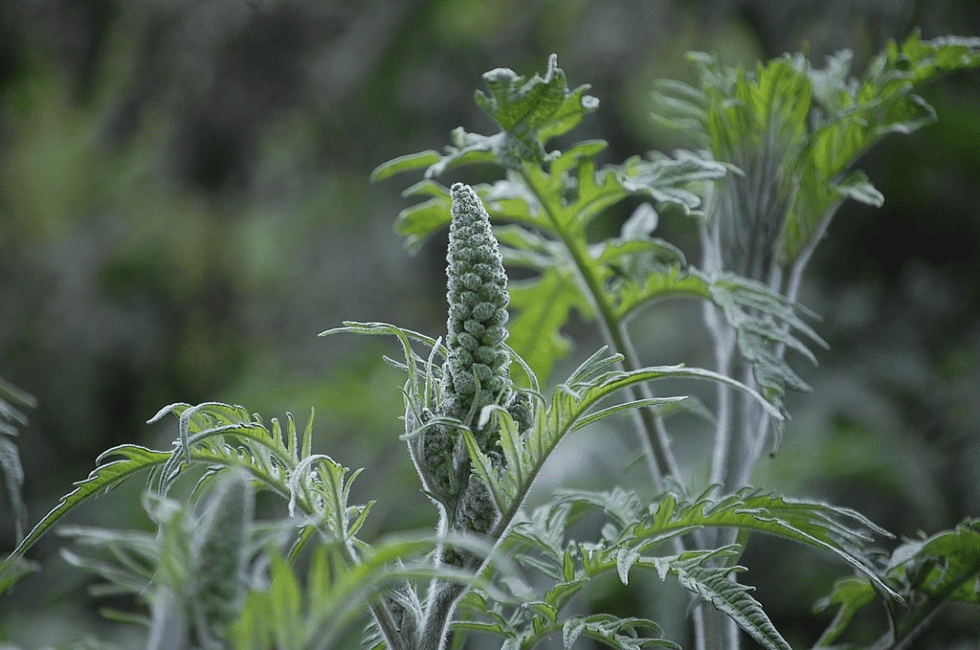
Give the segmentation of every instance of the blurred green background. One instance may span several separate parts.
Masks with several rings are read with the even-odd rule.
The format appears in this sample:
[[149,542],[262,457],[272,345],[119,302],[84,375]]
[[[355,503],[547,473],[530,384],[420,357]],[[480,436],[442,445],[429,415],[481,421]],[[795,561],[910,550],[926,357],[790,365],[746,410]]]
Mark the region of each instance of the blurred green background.
[[[648,118],[651,83],[657,77],[692,79],[683,54],[690,50],[718,51],[726,64],[748,64],[805,47],[815,64],[842,47],[854,50],[858,70],[889,38],[902,39],[918,26],[925,37],[980,34],[980,7],[975,0],[523,0],[128,0],[8,0],[0,6],[0,375],[39,399],[19,439],[32,524],[92,469],[99,452],[124,441],[166,447],[175,428],[144,423],[166,403],[218,400],[241,404],[267,418],[317,409],[318,448],[350,467],[366,466],[354,498],[378,500],[365,535],[433,522],[400,441],[401,375],[380,361],[398,350],[390,341],[315,337],[344,320],[383,320],[438,336],[444,331],[444,242],[433,239],[415,258],[405,253],[390,224],[406,203],[399,194],[415,177],[368,184],[369,171],[391,157],[445,145],[454,126],[485,132],[490,124],[471,100],[484,72],[500,66],[533,75],[554,51],[572,86],[589,82],[601,108],[572,135],[610,141],[608,161],[688,144],[661,132]],[[818,254],[802,300],[825,318],[814,326],[831,345],[818,368],[799,366],[815,393],[791,397],[793,416],[781,456],[760,466],[757,484],[853,506],[896,533],[934,532],[980,510],[980,71],[951,76],[923,90],[941,120],[909,138],[892,137],[860,162],[887,199],[883,209],[845,205]],[[57,558],[55,536],[32,553],[45,568],[0,601],[0,640],[35,647],[65,643],[91,631],[126,644],[137,636],[98,628],[97,604],[84,597],[84,576]],[[811,617],[809,607],[844,570],[798,549],[758,542],[744,556],[758,597],[793,644],[811,644],[828,617]],[[642,319],[646,362],[709,364],[706,339],[689,335],[699,310],[687,304]],[[555,468],[578,485],[609,487],[625,459],[579,443]],[[147,527],[134,484],[83,508],[72,521],[122,527]],[[662,232],[696,257],[691,223],[667,220]],[[976,634],[975,612],[950,612],[943,621],[952,634]],[[7,503],[0,506],[0,550],[14,547]],[[581,324],[578,355],[591,353],[599,341]],[[459,171],[458,180],[483,181],[487,171]],[[625,436],[619,452],[634,455]]]

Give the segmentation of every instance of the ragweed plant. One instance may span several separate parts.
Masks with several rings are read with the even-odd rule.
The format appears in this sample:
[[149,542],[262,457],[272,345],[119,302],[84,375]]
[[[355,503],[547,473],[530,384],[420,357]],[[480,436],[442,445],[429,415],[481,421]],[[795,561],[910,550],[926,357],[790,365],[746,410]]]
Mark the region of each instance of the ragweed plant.
[[[329,456],[312,453],[312,418],[301,435],[293,420],[269,425],[240,407],[216,403],[168,405],[153,420],[176,416],[179,435],[169,451],[126,444],[106,451],[95,470],[41,520],[0,568],[0,583],[39,537],[84,500],[148,470],[147,511],[158,528],[156,535],[85,529],[63,531],[111,558],[68,553],[69,559],[148,604],[148,648],[331,648],[359,616],[370,613],[362,645],[377,650],[462,648],[471,634],[501,649],[530,649],[551,638],[572,649],[583,636],[617,650],[658,647],[737,648],[742,631],[767,650],[791,648],[740,577],[739,556],[753,533],[773,535],[828,554],[852,570],[818,606],[839,610],[815,648],[842,642],[857,611],[879,600],[886,615],[874,649],[903,647],[949,601],[980,606],[980,522],[968,518],[958,528],[882,550],[891,535],[854,510],[748,487],[750,470],[767,446],[776,448],[786,419],[785,390],[807,388],[785,358],[788,349],[814,360],[810,346],[822,343],[795,299],[803,270],[834,212],[846,198],[877,204],[882,197],[852,165],[862,152],[888,133],[908,133],[935,118],[913,87],[940,73],[980,64],[980,40],[951,38],[925,42],[916,36],[887,48],[860,77],[850,77],[845,53],[814,69],[803,57],[783,57],[750,71],[724,68],[708,55],[693,55],[699,84],[659,84],[655,103],[657,120],[694,138],[702,150],[632,157],[621,164],[598,164],[605,142],[586,141],[549,151],[549,141],[570,131],[599,106],[586,85],[570,89],[554,56],[543,76],[525,77],[503,68],[487,73],[476,100],[500,129],[489,136],[454,130],[449,148],[400,157],[375,169],[374,180],[423,169],[425,178],[405,192],[426,199],[404,210],[395,223],[411,250],[448,223],[447,329],[434,337],[384,323],[347,323],[326,333],[395,336],[403,352],[404,442],[440,524],[434,534],[364,540],[357,536],[372,506],[348,503],[353,474]],[[567,435],[624,412],[632,415],[636,444],[648,471],[647,484],[599,492],[564,489],[529,510],[526,497],[551,454]],[[629,319],[638,312],[674,296],[702,301],[705,326],[714,341],[715,369],[647,365],[633,340]],[[623,583],[673,579],[691,594],[692,634],[675,640],[651,617],[623,617],[570,604],[606,573]],[[706,410],[692,399],[654,394],[651,383],[670,378],[700,379],[716,386],[710,454],[701,485],[682,470],[668,428],[668,417],[680,410]],[[573,309],[596,324],[606,343],[562,381],[551,376],[572,345],[564,331]],[[697,219],[702,245],[701,266],[690,263],[679,249],[654,235],[659,213],[669,209]],[[444,173],[471,163],[499,168],[499,181],[475,186],[439,183]],[[624,201],[640,204],[613,237],[590,240],[590,226]],[[282,519],[256,521],[251,507],[256,490],[281,497]],[[174,498],[173,486],[186,474],[198,480],[187,502]],[[598,533],[586,537],[572,526],[588,513],[603,521]],[[522,268],[527,279],[508,285],[506,266]]]

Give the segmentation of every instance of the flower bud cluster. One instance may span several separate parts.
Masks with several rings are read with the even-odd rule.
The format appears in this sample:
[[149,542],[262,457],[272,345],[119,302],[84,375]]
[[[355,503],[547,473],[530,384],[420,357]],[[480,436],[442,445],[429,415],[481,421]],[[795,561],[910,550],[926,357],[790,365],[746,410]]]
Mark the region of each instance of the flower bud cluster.
[[[452,212],[447,259],[448,334],[446,340],[447,355],[443,368],[436,414],[424,408],[406,413],[406,425],[425,429],[412,443],[413,456],[427,490],[445,509],[446,523],[451,530],[488,533],[499,516],[496,504],[486,484],[472,472],[466,447],[458,430],[447,424],[428,424],[434,415],[457,420],[472,431],[481,451],[489,456],[494,466],[503,467],[505,460],[499,448],[499,426],[495,417],[481,427],[477,427],[482,409],[492,404],[504,406],[522,432],[530,428],[533,420],[532,403],[528,395],[515,391],[509,376],[510,354],[505,346],[508,296],[507,280],[498,244],[492,232],[488,213],[471,187],[458,183],[451,187]],[[470,553],[447,548],[442,561],[460,566],[470,561]]]
[[[443,393],[445,414],[470,424],[478,418],[481,409],[503,397],[509,397],[510,385],[508,371],[510,356],[502,345],[507,337],[507,280],[497,242],[492,233],[488,215],[479,198],[469,186],[458,183],[451,187],[452,205],[452,222],[450,228],[447,273],[448,282],[447,295],[449,306],[447,346],[449,354],[445,367]],[[480,439],[481,445],[491,441]]]

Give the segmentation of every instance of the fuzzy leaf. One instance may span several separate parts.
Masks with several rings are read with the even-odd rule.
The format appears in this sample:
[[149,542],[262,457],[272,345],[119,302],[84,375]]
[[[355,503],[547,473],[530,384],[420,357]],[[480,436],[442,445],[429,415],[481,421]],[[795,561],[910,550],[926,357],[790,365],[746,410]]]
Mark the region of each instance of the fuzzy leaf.
[[488,87],[489,94],[478,91],[475,96],[476,103],[488,113],[503,129],[508,138],[497,155],[504,167],[517,168],[522,162],[543,162],[545,158],[544,144],[551,138],[563,134],[576,126],[586,113],[594,111],[598,105],[598,100],[585,94],[588,86],[580,86],[574,90],[569,90],[564,72],[557,65],[557,56],[553,54],[549,57],[547,70],[544,77],[536,75],[529,80],[508,69],[497,69],[484,74],[484,80]]
[[90,497],[96,496],[116,486],[140,472],[163,465],[172,455],[168,452],[154,451],[137,445],[121,445],[108,450],[100,455],[97,460],[98,465],[85,480],[78,482],[74,490],[62,498],[57,506],[41,519],[11,554],[0,563],[0,580],[6,579],[8,572],[13,569],[16,563],[37,541],[46,532],[64,516]]
[[924,41],[915,33],[901,44],[889,41],[883,53],[874,58],[861,78],[848,77],[851,57],[849,51],[832,57],[824,70],[807,67],[806,71],[815,90],[815,102],[819,109],[806,151],[799,165],[800,192],[784,223],[778,253],[784,263],[793,260],[818,230],[818,224],[833,211],[841,196],[880,206],[881,195],[860,176],[839,180],[856,160],[870,147],[890,133],[909,134],[934,121],[936,113],[922,98],[913,93],[914,87],[939,75],[980,65],[980,39],[950,37]]
[[680,503],[668,493],[647,518],[641,523],[633,534],[643,537],[662,533],[673,528],[686,529],[691,526],[725,526],[774,535],[829,552],[866,575],[884,593],[896,598],[898,594],[880,579],[861,549],[874,540],[874,535],[891,536],[886,532],[853,510],[832,506],[815,501],[793,500],[771,493],[745,488],[716,502],[703,497],[691,503]]
[[649,196],[654,202],[679,206],[687,214],[701,205],[700,195],[696,190],[698,184],[723,178],[732,168],[717,161],[706,159],[685,151],[677,151],[674,158],[658,153],[652,153],[646,160],[635,157],[628,159],[622,167],[623,185],[626,190]]
[[712,552],[676,560],[670,564],[670,572],[676,575],[680,584],[694,593],[731,618],[758,643],[768,650],[793,650],[788,642],[779,634],[758,602],[750,596],[751,588],[728,578],[729,573],[740,568],[725,566],[704,566],[707,559],[733,557],[742,551],[737,547],[727,547]]
[[600,641],[606,646],[620,650],[644,650],[650,648],[669,648],[679,650],[680,646],[668,640],[661,638],[663,631],[659,625],[647,619],[635,618],[621,618],[607,614],[595,614],[585,617],[574,617],[565,622],[562,628],[563,649],[570,650],[577,639],[583,634]]
[[598,100],[584,93],[589,89],[585,85],[569,90],[564,72],[557,65],[557,55],[550,55],[545,76],[536,75],[528,79],[508,69],[495,69],[483,75],[489,93],[477,91],[474,99],[501,128],[500,132],[489,136],[472,134],[459,127],[451,133],[451,144],[443,155],[431,150],[397,158],[381,165],[372,172],[372,180],[381,180],[401,172],[426,167],[425,178],[431,178],[440,175],[449,169],[468,164],[494,163],[508,169],[519,169],[525,163],[539,164],[551,157],[543,149],[547,141],[570,130],[580,123],[583,117],[597,108]]

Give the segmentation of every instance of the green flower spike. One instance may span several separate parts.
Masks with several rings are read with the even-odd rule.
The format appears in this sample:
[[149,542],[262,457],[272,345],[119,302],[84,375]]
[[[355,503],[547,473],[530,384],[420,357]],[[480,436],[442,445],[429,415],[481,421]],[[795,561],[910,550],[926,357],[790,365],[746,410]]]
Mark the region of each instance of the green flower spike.
[[[497,456],[495,428],[490,422],[479,430],[474,426],[483,407],[496,403],[506,405],[512,401],[513,393],[508,373],[510,358],[505,346],[508,296],[507,280],[497,242],[493,235],[487,212],[471,187],[458,183],[451,187],[452,212],[447,259],[447,282],[448,316],[446,345],[448,352],[443,368],[437,415],[458,420],[473,430],[482,451]],[[451,510],[455,510],[461,492],[467,487],[470,469],[464,446],[457,430],[449,426],[437,425],[431,427],[414,443],[413,450],[417,466],[428,491]],[[425,425],[413,415],[406,421],[412,426]],[[426,411],[421,411],[421,419],[427,421]]]
[[[508,316],[507,280],[497,242],[492,233],[488,214],[473,189],[458,182],[451,187],[452,213],[447,260],[448,298],[449,308],[447,345],[449,356],[446,363],[443,389],[444,415],[456,418],[471,426],[484,406],[509,400],[511,388],[508,372],[510,357],[503,344],[507,336],[505,326]],[[476,432],[481,445],[491,442]]]

